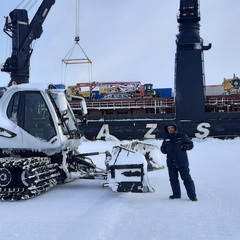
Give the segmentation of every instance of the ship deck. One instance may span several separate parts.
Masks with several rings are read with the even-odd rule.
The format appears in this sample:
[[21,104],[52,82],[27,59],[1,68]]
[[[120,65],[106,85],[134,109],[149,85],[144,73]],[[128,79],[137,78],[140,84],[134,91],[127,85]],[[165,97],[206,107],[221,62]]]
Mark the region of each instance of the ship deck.
[[[174,98],[136,98],[134,99],[121,99],[87,100],[86,102],[89,116],[109,115],[130,114],[156,114],[175,113],[175,103]],[[224,112],[240,112],[240,95],[223,95],[221,96],[207,96],[205,103],[205,112],[215,112],[219,113]],[[81,111],[80,102],[77,100],[69,102],[75,114],[81,115]]]

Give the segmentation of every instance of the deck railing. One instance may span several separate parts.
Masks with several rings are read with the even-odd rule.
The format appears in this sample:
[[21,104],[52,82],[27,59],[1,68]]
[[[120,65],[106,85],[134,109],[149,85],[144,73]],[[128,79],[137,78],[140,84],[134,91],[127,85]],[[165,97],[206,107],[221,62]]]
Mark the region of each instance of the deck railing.
[[[128,100],[98,100],[86,101],[87,107],[90,110],[104,110],[111,109],[115,110],[120,109],[154,109],[154,112],[157,112],[157,110],[161,109],[161,112],[164,112],[164,109],[175,109],[175,102],[173,98],[159,98],[154,99],[152,98],[150,99],[142,99],[134,100],[130,99]],[[217,98],[212,97],[207,99],[205,103],[206,110],[212,112],[216,112],[223,111],[225,112],[240,111],[240,99],[226,98]],[[73,110],[81,110],[79,101],[70,101],[70,104]]]
[[[135,100],[124,101],[118,100],[120,101],[113,100],[115,101],[106,101],[102,100],[96,101],[98,100],[92,101],[88,101],[86,102],[88,110],[89,109],[94,109],[98,110],[109,109],[134,109],[132,108],[154,109],[165,107],[174,107],[175,105],[174,100],[172,99],[145,99],[146,100],[141,100],[133,101]],[[73,110],[77,110],[80,108],[79,103],[78,101],[71,101],[70,104]]]

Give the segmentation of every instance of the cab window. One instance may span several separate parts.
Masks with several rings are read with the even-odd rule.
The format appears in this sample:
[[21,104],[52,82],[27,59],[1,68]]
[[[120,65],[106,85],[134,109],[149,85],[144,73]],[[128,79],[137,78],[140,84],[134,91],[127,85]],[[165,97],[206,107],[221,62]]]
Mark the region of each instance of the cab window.
[[12,98],[10,102],[7,110],[7,114],[10,119],[15,123],[26,131],[30,134],[37,138],[47,141],[49,141],[52,137],[56,136],[56,130],[54,125],[53,120],[46,103],[43,98],[40,92],[32,92],[24,92],[16,93]]

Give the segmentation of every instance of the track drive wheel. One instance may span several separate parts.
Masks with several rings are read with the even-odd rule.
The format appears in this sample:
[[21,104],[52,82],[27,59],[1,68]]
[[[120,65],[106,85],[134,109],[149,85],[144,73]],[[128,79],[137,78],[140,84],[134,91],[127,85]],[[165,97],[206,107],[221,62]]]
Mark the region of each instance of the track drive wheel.
[[29,175],[30,175],[29,171],[23,169],[19,169],[17,173],[17,183],[18,187],[21,187],[26,188],[30,187],[32,183],[30,179],[29,180]]
[[9,188],[13,187],[16,181],[16,173],[15,169],[11,168],[0,167],[0,187],[3,188],[7,188],[5,187]]

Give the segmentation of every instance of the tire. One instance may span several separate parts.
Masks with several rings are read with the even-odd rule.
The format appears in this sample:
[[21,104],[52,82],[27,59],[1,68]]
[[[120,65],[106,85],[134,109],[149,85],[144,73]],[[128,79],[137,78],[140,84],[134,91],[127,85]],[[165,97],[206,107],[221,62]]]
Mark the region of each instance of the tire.
[[13,187],[16,181],[16,170],[12,168],[10,168],[0,167],[0,187],[3,188],[9,188]]

